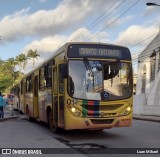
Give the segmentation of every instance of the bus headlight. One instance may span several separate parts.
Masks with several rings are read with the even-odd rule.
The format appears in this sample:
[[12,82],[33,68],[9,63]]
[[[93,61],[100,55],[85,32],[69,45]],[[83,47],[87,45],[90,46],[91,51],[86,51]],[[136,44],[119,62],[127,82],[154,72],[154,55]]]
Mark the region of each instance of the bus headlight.
[[73,115],[77,117],[82,117],[82,112],[78,109],[77,108],[72,106],[73,107],[68,107],[68,108]]
[[126,111],[127,110],[129,113],[131,111],[131,107],[127,107]]
[[129,106],[123,110],[120,114],[120,115],[124,115],[122,116],[130,114],[132,110],[131,106]]
[[75,107],[72,107],[71,110],[73,113],[76,111]]

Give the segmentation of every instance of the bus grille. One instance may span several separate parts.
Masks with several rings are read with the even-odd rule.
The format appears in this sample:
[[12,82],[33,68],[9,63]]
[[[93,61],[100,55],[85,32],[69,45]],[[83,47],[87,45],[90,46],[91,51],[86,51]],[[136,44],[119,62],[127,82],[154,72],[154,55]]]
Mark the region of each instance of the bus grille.
[[121,107],[123,104],[117,104],[113,105],[100,105],[99,108],[100,111],[103,110],[101,111],[106,110],[115,110]]
[[[124,105],[122,104],[116,104],[114,105],[99,105],[99,111],[106,111],[115,110],[121,107],[122,106]],[[87,110],[94,110],[94,105],[85,104],[82,105],[83,107],[84,108]]]
[[102,105],[98,102],[100,101],[91,101],[83,100],[82,103],[82,110],[84,117],[110,117],[117,116],[118,113],[115,110],[123,106],[123,104],[116,104],[110,105],[102,104]]
[[112,123],[114,119],[91,119],[91,122],[94,124],[111,124]]

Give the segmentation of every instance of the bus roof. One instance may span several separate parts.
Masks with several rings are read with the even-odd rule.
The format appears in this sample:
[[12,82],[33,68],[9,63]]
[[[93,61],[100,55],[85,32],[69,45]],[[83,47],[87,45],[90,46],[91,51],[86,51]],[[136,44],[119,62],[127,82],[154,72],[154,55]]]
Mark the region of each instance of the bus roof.
[[106,43],[96,42],[67,42],[58,49],[51,54],[53,55],[49,55],[51,56],[47,58],[40,64],[31,71],[24,76],[23,78],[27,77],[29,75],[34,71],[37,70],[42,66],[52,60],[54,60],[52,59],[58,55],[63,52],[67,52],[69,46],[72,45],[99,45],[110,46],[122,48],[130,50],[126,47],[121,45],[119,45]]

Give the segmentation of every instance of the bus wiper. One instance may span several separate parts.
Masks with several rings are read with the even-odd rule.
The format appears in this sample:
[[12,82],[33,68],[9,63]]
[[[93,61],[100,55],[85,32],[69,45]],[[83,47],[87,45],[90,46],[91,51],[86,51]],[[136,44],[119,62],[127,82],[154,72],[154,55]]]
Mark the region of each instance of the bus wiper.
[[90,64],[87,58],[83,58],[85,59],[83,60],[86,68],[89,72],[89,74],[93,79],[93,88],[94,86],[94,74]]

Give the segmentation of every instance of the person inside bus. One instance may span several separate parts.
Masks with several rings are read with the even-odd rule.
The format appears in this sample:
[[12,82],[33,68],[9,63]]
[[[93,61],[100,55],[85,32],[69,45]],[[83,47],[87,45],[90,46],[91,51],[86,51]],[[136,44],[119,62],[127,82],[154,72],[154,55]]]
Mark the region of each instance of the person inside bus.
[[4,107],[2,94],[0,91],[0,118],[4,118]]

